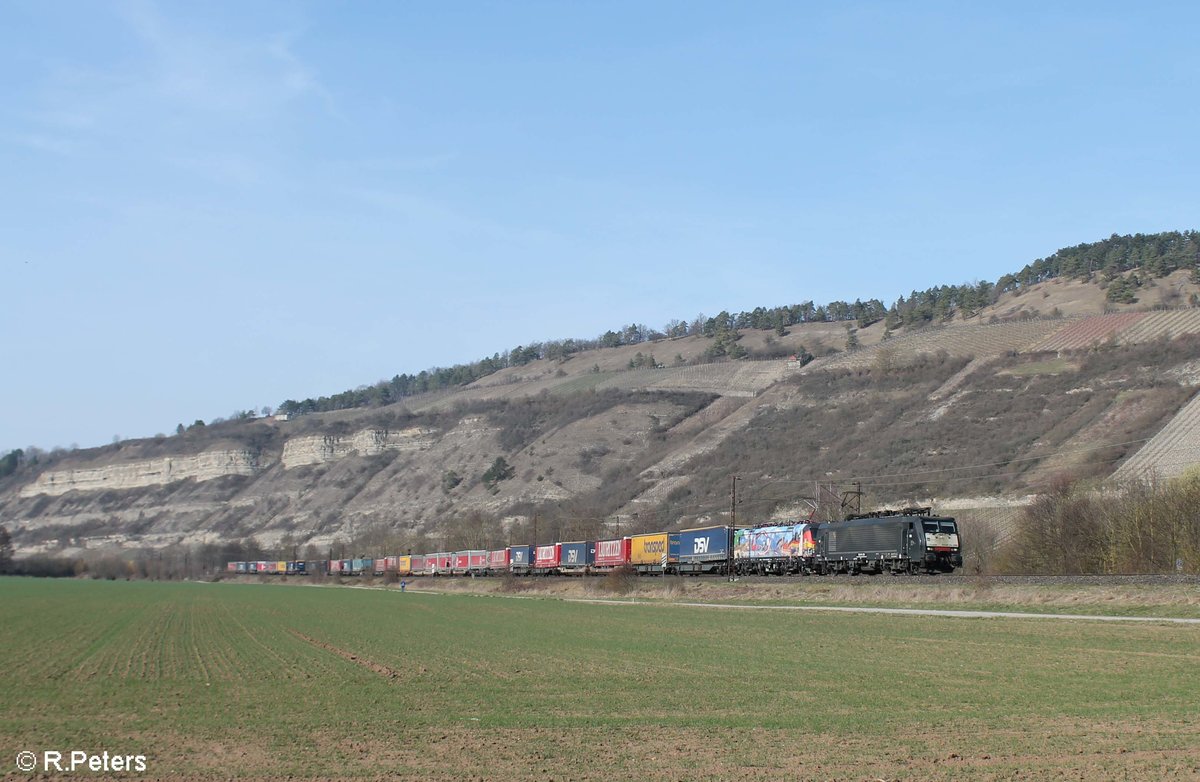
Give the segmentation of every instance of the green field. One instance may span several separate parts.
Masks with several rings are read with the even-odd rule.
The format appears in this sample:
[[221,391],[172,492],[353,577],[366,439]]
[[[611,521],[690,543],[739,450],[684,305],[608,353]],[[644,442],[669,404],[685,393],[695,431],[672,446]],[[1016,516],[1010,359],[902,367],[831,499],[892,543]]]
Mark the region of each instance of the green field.
[[679,779],[1191,779],[1200,774],[1200,627],[1019,620],[988,620],[706,609],[659,604],[593,605],[541,599],[264,585],[2,580],[0,614],[3,624],[0,742],[7,774],[18,751],[52,749],[145,754],[149,769],[122,778],[230,778]]

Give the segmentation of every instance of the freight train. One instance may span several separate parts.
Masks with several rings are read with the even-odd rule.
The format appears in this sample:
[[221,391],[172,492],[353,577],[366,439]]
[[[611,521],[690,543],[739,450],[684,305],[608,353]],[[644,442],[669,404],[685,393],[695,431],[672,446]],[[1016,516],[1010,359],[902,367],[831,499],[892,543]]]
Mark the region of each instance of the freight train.
[[352,559],[228,562],[227,571],[232,574],[359,576],[364,574],[409,576],[584,575],[607,573],[620,568],[636,574],[656,575],[679,574],[795,575],[948,573],[962,566],[962,552],[956,519],[930,515],[930,508],[915,508],[902,511],[872,513],[835,522],[804,522],[743,527],[715,526],[680,531],[639,534],[609,540],[560,542],[541,545],[517,545],[495,550],[474,550]]

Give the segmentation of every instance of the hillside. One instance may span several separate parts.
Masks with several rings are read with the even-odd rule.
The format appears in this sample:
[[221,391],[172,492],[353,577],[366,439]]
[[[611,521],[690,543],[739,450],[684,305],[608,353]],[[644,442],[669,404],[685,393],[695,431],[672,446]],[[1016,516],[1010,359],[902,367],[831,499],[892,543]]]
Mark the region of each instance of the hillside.
[[[1098,285],[1056,279],[1001,296],[987,308],[937,327],[888,329],[887,324],[804,323],[784,330],[741,330],[739,344],[761,359],[701,363],[717,337],[687,336],[601,349],[506,367],[460,388],[417,395],[396,404],[307,415],[291,420],[233,421],[165,437],[42,457],[0,480],[0,522],[12,531],[18,551],[96,552],[109,547],[151,547],[252,538],[266,548],[297,552],[301,546],[494,545],[525,535],[583,537],[728,519],[731,478],[738,476],[739,522],[808,512],[858,486],[863,505],[927,500],[961,507],[977,495],[1025,497],[1062,473],[1093,481],[1175,473],[1200,460],[1200,420],[1191,401],[1200,376],[1200,309],[1145,309],[1146,305],[1186,300],[1196,292],[1186,274],[1178,272],[1142,289],[1164,294],[1136,304],[1113,305]],[[817,356],[806,365],[789,357],[793,354]]]
[[535,534],[586,538],[630,528],[656,529],[728,518],[732,476],[741,480],[740,521],[804,514],[838,515],[841,503],[938,502],[969,516],[973,495],[1009,495],[977,502],[1007,508],[1062,474],[1094,481],[1175,475],[1194,463],[1200,436],[1191,398],[1200,315],[1196,271],[1200,266],[1200,237],[1194,232],[1123,236],[1066,248],[996,281],[918,290],[887,308],[878,300],[792,305],[669,323],[661,332],[632,324],[592,340],[566,340],[522,346],[473,364],[408,375],[326,398],[281,404],[292,416],[197,425],[167,436],[82,451],[7,455],[0,460],[0,523],[12,530],[19,550],[85,553],[109,548],[237,541],[294,554],[300,546],[481,546]]

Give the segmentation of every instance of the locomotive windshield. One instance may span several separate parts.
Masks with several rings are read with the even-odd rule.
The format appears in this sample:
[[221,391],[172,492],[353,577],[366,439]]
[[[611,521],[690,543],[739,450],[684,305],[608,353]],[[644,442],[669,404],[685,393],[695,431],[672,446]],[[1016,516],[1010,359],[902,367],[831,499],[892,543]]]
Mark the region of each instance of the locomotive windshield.
[[957,530],[955,522],[951,521],[940,521],[926,520],[923,522],[924,532],[930,534],[957,534]]

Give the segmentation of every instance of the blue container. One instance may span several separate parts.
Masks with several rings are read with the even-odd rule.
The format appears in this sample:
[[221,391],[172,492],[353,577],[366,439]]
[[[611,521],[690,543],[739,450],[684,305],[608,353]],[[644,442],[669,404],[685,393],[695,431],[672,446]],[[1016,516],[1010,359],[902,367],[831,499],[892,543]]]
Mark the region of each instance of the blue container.
[[302,574],[306,573],[306,561],[295,561],[295,572],[298,574]]
[[534,546],[530,545],[514,546],[509,547],[510,555],[510,568],[528,568],[532,565],[534,554]]
[[594,561],[594,544],[587,542],[560,543],[560,569],[580,569],[592,565]]
[[353,560],[348,559],[340,560],[341,564],[341,568],[340,572],[344,575],[349,575],[353,573]]
[[352,572],[357,573],[371,572],[373,567],[373,559],[356,559],[352,561]]
[[248,562],[236,562],[236,573],[244,573],[248,572]]
[[680,536],[679,559],[680,564],[719,561],[727,560],[729,555],[729,527],[723,526],[705,528],[681,531]]

